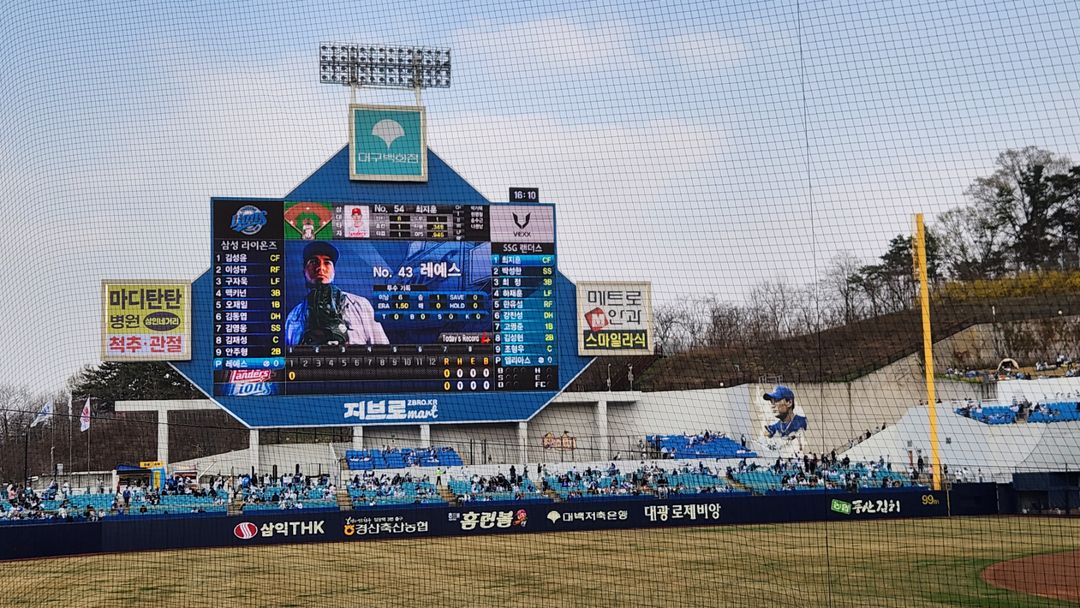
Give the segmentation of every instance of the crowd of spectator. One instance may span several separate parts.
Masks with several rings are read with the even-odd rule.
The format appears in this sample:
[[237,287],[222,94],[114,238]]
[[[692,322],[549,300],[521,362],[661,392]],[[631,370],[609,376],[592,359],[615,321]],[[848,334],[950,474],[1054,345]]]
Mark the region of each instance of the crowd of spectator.
[[336,506],[336,485],[330,481],[329,475],[309,477],[296,473],[291,475],[287,474],[276,477],[266,474],[260,476],[242,475],[237,479],[235,490],[242,509],[256,509],[275,508],[283,510],[303,509],[307,507],[323,507]]
[[102,485],[75,493],[68,482],[61,484],[55,481],[39,492],[29,486],[5,485],[4,498],[0,498],[0,521],[31,520],[97,521],[102,518],[129,515],[204,513],[211,511],[225,511],[231,497],[226,483],[222,478],[214,477],[205,485],[188,483],[182,476],[165,479],[159,490],[140,480],[120,484],[110,492]]
[[642,462],[639,467],[624,474],[613,462],[606,468],[587,467],[583,472],[574,467],[563,473],[551,475],[542,467],[543,490],[557,493],[564,500],[599,496],[665,496],[728,492],[734,491],[711,468],[699,462],[696,467],[688,464],[670,469]]
[[1053,363],[1042,361],[1036,362],[1035,367],[1035,372],[1043,372],[1063,370],[1065,377],[1076,377],[1080,376],[1080,361],[1076,361],[1074,357],[1070,357],[1060,353]]
[[906,473],[893,469],[893,464],[883,457],[876,461],[854,463],[846,456],[839,459],[834,451],[829,454],[808,454],[800,458],[778,459],[768,467],[742,461],[735,467],[728,467],[726,475],[729,480],[749,487],[757,492],[811,489],[832,489],[856,492],[861,488],[899,488],[917,483],[918,471],[913,469]]
[[450,489],[459,502],[542,500],[546,499],[541,489],[528,477],[528,469],[519,474],[515,465],[511,465],[508,474],[500,471],[492,475],[482,475],[474,473],[464,478],[449,477],[447,482]]
[[[4,501],[0,501],[0,520],[17,520],[50,519],[55,516],[46,512],[43,508],[43,497],[29,487],[18,486],[8,483],[5,488]],[[64,512],[64,518],[77,515]]]
[[380,475],[368,470],[361,474],[356,474],[348,484],[348,491],[354,507],[375,506],[387,504],[420,504],[445,503],[439,494],[429,475],[415,476],[410,472]]
[[1030,380],[1041,377],[1080,377],[1080,362],[1074,357],[1059,354],[1053,362],[1047,361],[1037,361],[1034,365],[1034,374],[1025,371],[1014,364],[1013,360],[1007,358],[996,370],[963,369],[950,367],[945,370],[945,377],[951,379],[987,383],[995,381],[1014,380]]

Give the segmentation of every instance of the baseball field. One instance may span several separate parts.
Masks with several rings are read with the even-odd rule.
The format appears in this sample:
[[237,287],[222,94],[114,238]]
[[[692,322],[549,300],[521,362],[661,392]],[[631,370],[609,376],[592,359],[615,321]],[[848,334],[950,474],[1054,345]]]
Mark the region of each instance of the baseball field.
[[[990,607],[1069,606],[1076,604],[990,586],[980,577],[988,566],[1007,560],[1080,550],[1080,519],[1011,517],[964,518],[846,522],[516,535],[175,551],[36,560],[0,564],[0,602],[5,606],[223,606],[630,606],[830,606],[875,607],[986,606]],[[1016,575],[1038,590],[1052,589],[1052,579],[1065,579],[1074,594],[1080,582],[1076,558],[1048,568],[1027,562]]]

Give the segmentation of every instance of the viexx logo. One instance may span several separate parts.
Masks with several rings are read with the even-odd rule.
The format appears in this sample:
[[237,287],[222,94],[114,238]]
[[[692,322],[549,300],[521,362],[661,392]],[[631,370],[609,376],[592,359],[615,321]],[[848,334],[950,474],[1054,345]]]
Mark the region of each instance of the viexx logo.
[[512,213],[513,218],[515,225],[520,229],[514,233],[514,236],[519,237],[527,237],[531,236],[531,231],[525,229],[529,226],[531,219],[531,212],[524,214],[523,218],[516,213]]

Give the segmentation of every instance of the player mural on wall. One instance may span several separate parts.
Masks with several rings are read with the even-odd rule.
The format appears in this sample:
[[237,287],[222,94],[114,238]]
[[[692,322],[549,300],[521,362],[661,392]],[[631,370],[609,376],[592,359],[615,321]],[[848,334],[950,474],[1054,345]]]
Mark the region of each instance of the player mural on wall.
[[764,434],[763,445],[771,451],[776,451],[786,457],[799,457],[803,451],[803,438],[808,428],[807,418],[800,408],[796,408],[794,392],[788,387],[783,385],[777,385],[772,392],[763,394],[763,399],[770,404],[775,421],[764,426]]

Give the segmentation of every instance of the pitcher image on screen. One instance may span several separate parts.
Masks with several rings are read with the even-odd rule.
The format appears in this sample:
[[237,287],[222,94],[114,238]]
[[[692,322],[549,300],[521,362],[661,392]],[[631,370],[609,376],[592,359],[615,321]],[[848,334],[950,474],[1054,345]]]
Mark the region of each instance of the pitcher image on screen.
[[285,323],[286,342],[288,346],[303,345],[362,344],[390,344],[382,326],[375,320],[373,307],[366,298],[343,291],[333,284],[340,252],[332,245],[323,241],[316,241],[305,247],[303,253],[303,270],[308,293],[290,312]]

